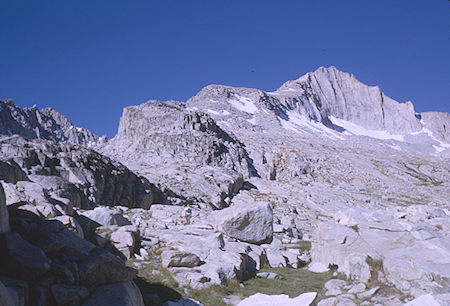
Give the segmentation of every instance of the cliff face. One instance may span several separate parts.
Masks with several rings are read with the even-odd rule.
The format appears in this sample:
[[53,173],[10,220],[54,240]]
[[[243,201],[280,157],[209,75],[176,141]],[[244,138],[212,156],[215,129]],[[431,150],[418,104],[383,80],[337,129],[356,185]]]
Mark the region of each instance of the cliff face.
[[416,118],[412,102],[399,103],[382,93],[379,87],[368,86],[356,80],[354,76],[338,70],[334,67],[327,68],[321,67],[314,72],[308,73],[296,80],[286,82],[276,92],[284,97],[284,104],[289,108],[293,108],[312,119],[327,123],[328,116],[333,116],[362,126],[368,129],[377,130],[385,130],[394,134],[401,134],[413,132],[420,130],[421,126],[418,118]]
[[99,137],[95,135],[86,129],[82,128],[76,127],[64,116],[51,108],[40,110],[34,107],[30,108],[22,108],[15,106],[11,100],[5,101],[0,101],[0,134],[10,136],[16,134],[29,139],[42,139],[68,142],[74,144],[80,144],[88,146],[99,140]]

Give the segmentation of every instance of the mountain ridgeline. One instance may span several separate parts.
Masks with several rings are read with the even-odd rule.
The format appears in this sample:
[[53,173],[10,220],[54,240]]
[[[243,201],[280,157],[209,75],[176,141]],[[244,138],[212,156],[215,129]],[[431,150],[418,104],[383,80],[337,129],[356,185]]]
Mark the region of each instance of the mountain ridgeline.
[[[318,305],[401,305],[417,297],[416,305],[450,305],[450,228],[450,114],[443,112],[415,112],[412,102],[400,103],[390,98],[377,87],[365,85],[349,74],[332,67],[322,67],[271,91],[210,84],[186,102],[153,100],[124,109],[116,136],[108,140],[75,125],[54,109],[20,108],[9,100],[0,103],[0,305],[162,305],[170,299],[179,300],[181,296],[165,296],[167,290],[153,292],[141,280],[156,276],[175,280],[181,288],[202,289],[258,277],[277,278],[273,273],[257,273],[262,267],[304,269],[304,273],[337,272],[315,292],[307,294]],[[240,297],[232,293],[215,303],[240,303]],[[185,219],[185,204],[190,204],[192,215]],[[135,284],[137,268],[141,277]],[[345,274],[347,282],[338,278]]]

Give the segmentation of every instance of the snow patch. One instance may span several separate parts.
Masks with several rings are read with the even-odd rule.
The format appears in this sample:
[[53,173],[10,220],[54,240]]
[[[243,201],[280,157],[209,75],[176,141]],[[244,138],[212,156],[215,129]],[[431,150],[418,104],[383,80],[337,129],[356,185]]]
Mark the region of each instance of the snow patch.
[[410,135],[417,136],[423,134],[425,134],[429,136],[433,141],[437,142],[438,145],[432,145],[435,150],[436,153],[438,154],[447,149],[450,148],[450,144],[446,143],[443,142],[436,138],[430,130],[425,128],[421,128],[423,129],[417,132],[410,133]]
[[241,111],[246,112],[252,114],[257,113],[258,109],[255,105],[251,99],[237,95],[233,95],[235,99],[229,99],[228,102],[235,108]]
[[361,126],[351,122],[345,120],[339,119],[333,116],[329,116],[330,121],[337,126],[341,127],[353,135],[366,136],[378,139],[384,140],[388,140],[390,139],[400,141],[404,141],[404,135],[400,135],[392,134],[386,131],[372,130],[367,129]]
[[207,112],[212,114],[215,115],[230,115],[230,113],[229,112],[224,110],[220,112],[209,109],[207,109]]
[[305,131],[305,128],[311,131],[315,132],[343,140],[346,138],[341,137],[338,133],[328,128],[322,124],[318,122],[313,121],[295,112],[291,112],[286,113],[289,119],[287,120],[280,118],[280,123],[283,128],[293,131],[300,134],[308,133],[308,131]]
[[402,149],[397,145],[389,145],[387,146],[393,149],[398,151],[402,151]]
[[308,292],[300,295],[291,299],[288,295],[283,294],[279,295],[268,295],[260,293],[257,293],[241,301],[237,306],[269,306],[278,305],[291,306],[289,305],[296,306],[309,306],[313,302],[317,295],[317,292]]

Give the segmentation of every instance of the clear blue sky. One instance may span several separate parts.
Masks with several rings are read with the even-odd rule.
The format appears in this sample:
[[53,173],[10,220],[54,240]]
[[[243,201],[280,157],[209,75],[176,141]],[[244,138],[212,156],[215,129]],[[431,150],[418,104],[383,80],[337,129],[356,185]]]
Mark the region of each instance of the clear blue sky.
[[330,1],[312,0],[303,1],[185,0],[125,1],[107,0],[47,1],[0,0],[0,99],[11,98],[20,106],[52,107],[64,114],[75,124],[89,129],[98,134],[115,135],[123,107],[142,103],[150,99],[171,99],[185,101],[210,83],[274,90],[287,80],[294,79],[321,66],[333,65],[342,70],[353,73],[361,81],[370,85],[379,85],[386,94],[399,101],[413,100],[417,112],[438,110],[450,112],[450,0],[376,0]]

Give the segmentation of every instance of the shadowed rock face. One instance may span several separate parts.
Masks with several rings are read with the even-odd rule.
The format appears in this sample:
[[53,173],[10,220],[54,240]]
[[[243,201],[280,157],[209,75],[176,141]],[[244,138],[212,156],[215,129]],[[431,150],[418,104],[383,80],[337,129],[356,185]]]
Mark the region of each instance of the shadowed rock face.
[[[1,139],[0,143],[2,152],[1,161],[7,171],[0,173],[2,179],[13,184],[23,180],[31,181],[45,189],[43,197],[51,202],[50,197],[60,201],[62,197],[68,200],[71,207],[79,207],[88,208],[99,204],[111,206],[120,205],[130,207],[139,207],[148,209],[153,201],[153,196],[156,189],[143,178],[137,176],[118,162],[109,159],[92,150],[83,147],[66,144],[58,144],[53,142],[41,140],[26,140],[18,136]],[[21,191],[16,188],[17,197],[21,200]],[[33,184],[19,183],[24,185],[25,191],[31,189],[25,187]]]
[[[115,293],[116,299],[124,299],[129,300],[128,305],[143,305],[141,295],[138,289],[131,280],[136,276],[136,270],[126,267],[122,259],[81,238],[75,233],[66,228],[61,222],[54,220],[47,220],[24,210],[12,208],[10,218],[11,232],[0,233],[0,292],[2,305],[53,305],[80,304],[87,301],[108,286],[129,288]],[[101,300],[105,301],[107,297],[103,296]]]
[[9,231],[9,217],[7,208],[6,203],[5,193],[3,188],[1,184],[0,185],[0,233],[6,232]]
[[5,101],[0,101],[0,134],[5,135],[10,135],[17,134],[29,139],[33,139],[37,138],[58,141],[62,141],[76,144],[89,145],[99,141],[99,137],[95,135],[86,129],[76,127],[64,116],[58,112],[50,108],[39,110],[35,107],[29,108],[22,108],[15,106],[13,102],[9,100]]

